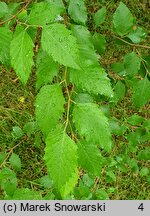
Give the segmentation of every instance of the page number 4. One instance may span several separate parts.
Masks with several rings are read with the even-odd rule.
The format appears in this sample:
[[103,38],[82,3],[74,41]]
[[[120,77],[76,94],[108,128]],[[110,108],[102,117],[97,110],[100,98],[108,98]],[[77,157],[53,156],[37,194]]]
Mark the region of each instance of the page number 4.
[[138,208],[139,210],[143,211],[144,209],[143,203],[141,203]]

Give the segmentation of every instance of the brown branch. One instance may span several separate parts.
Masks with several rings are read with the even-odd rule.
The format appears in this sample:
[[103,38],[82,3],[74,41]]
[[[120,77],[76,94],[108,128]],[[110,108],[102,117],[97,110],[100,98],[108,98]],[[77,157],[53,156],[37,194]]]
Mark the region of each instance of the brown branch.
[[16,18],[16,16],[20,13],[25,9],[26,9],[31,2],[33,0],[28,0],[30,1],[27,1],[26,5],[17,12],[16,14],[4,21],[0,22],[0,25],[2,25],[10,21],[15,18]]
[[65,72],[64,77],[66,88],[66,90],[68,98],[67,112],[66,122],[65,127],[65,131],[67,127],[69,122],[69,118],[70,106],[71,100],[69,91],[67,81],[67,67],[65,67]]
[[141,48],[150,49],[150,46],[143,45],[139,44],[133,44],[117,36],[112,34],[112,38],[113,37],[129,45],[133,47],[137,47]]

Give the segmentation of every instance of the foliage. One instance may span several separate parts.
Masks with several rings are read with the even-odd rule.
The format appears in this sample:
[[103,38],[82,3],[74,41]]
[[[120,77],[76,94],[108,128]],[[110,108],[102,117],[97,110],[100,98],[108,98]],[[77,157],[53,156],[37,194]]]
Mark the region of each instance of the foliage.
[[[5,199],[59,199],[102,199],[109,199],[108,193],[117,193],[115,188],[111,188],[106,192],[104,188],[96,188],[96,179],[100,180],[105,168],[105,180],[108,185],[117,181],[116,172],[128,173],[128,168],[134,174],[139,173],[141,178],[147,178],[148,183],[149,168],[141,165],[139,161],[150,161],[150,148],[147,144],[150,137],[149,121],[144,117],[134,114],[127,118],[123,123],[108,113],[109,107],[113,110],[125,97],[130,89],[133,106],[137,109],[141,109],[148,104],[150,97],[149,66],[149,55],[142,56],[138,48],[150,49],[150,47],[139,43],[144,42],[147,35],[145,28],[140,27],[127,6],[121,1],[112,17],[112,24],[110,35],[119,43],[130,46],[134,49],[126,53],[120,62],[114,62],[111,66],[111,70],[118,79],[114,82],[111,74],[108,75],[106,71],[99,62],[106,49],[106,39],[104,34],[99,34],[101,27],[105,22],[108,11],[106,5],[98,9],[93,16],[93,32],[88,30],[88,11],[85,1],[66,1],[65,6],[61,0],[45,1],[36,3],[29,2],[19,11],[19,3],[8,3],[0,2],[0,63],[7,69],[12,67],[23,86],[28,84],[31,72],[36,73],[36,79],[35,83],[37,95],[35,101],[35,121],[29,121],[22,128],[14,126],[11,134],[15,144],[7,153],[4,151],[0,153],[0,185]],[[39,179],[37,184],[41,185],[40,191],[35,191],[28,188],[17,186],[17,173],[22,172],[22,162],[19,154],[13,152],[21,142],[34,134],[35,148],[40,149],[44,142],[44,153],[43,157],[47,170],[46,175]],[[114,137],[124,136],[125,141],[115,142]],[[116,145],[120,145],[119,155],[116,149]],[[46,195],[42,193],[42,187],[46,189]]]

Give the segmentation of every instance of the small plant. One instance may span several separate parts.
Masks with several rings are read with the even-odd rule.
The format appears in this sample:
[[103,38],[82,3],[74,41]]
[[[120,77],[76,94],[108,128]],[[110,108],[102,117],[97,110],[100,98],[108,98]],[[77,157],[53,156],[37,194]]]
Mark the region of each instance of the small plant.
[[[61,0],[47,0],[36,3],[28,1],[22,9],[18,3],[11,3],[7,5],[5,2],[0,2],[0,60],[4,67],[8,69],[13,68],[23,85],[26,85],[30,76],[32,71],[36,71],[36,82],[35,84],[37,93],[35,101],[35,122],[28,122],[23,129],[15,126],[12,133],[14,139],[25,139],[35,133],[35,143],[40,149],[39,134],[41,130],[42,138],[45,144],[45,151],[44,158],[47,169],[48,175],[40,179],[40,184],[47,188],[54,187],[61,198],[68,198],[70,193],[74,194],[75,198],[84,199],[90,199],[94,198],[105,199],[109,198],[104,189],[94,191],[96,195],[93,195],[90,188],[94,187],[95,183],[93,179],[100,178],[104,168],[107,166],[106,175],[106,183],[116,182],[116,168],[119,168],[122,172],[126,172],[128,164],[135,173],[138,169],[138,161],[129,157],[130,152],[137,153],[138,148],[137,143],[146,142],[149,138],[149,122],[140,116],[134,114],[128,119],[124,125],[119,125],[119,122],[107,114],[102,105],[104,102],[109,103],[112,108],[125,97],[127,87],[133,92],[132,99],[134,106],[139,108],[145,105],[148,101],[150,97],[149,66],[149,56],[142,56],[138,50],[140,48],[150,49],[150,47],[138,44],[145,40],[147,33],[142,27],[138,27],[135,19],[125,4],[121,1],[113,16],[111,35],[115,39],[133,47],[133,51],[128,53],[124,56],[123,61],[112,65],[112,70],[119,78],[116,84],[111,83],[106,72],[99,62],[100,55],[105,52],[106,39],[104,35],[98,33],[101,24],[104,23],[107,11],[106,6],[96,12],[93,19],[95,24],[93,34],[88,30],[87,23],[88,16],[85,1],[77,0],[73,0],[65,1],[65,6]],[[18,154],[13,153],[13,149],[7,154],[2,152],[0,156],[1,165],[0,180],[0,184],[8,199],[32,199],[42,199],[41,194],[37,191],[33,191],[27,188],[17,188],[17,183],[16,172],[21,170],[21,162]],[[122,144],[121,156],[113,156],[115,144],[112,140],[112,134],[119,135],[125,135],[129,143],[127,148]],[[139,160],[150,160],[150,149],[148,145],[147,147],[139,152],[137,156]],[[145,167],[141,167],[140,176],[148,176],[149,169]],[[54,199],[51,193],[43,198],[47,199]],[[9,159],[9,167],[5,166],[5,162]],[[111,193],[115,192],[116,188],[110,188]],[[132,127],[136,127],[136,131],[132,131]],[[82,177],[82,181],[78,180]],[[77,183],[79,188],[76,188]]]

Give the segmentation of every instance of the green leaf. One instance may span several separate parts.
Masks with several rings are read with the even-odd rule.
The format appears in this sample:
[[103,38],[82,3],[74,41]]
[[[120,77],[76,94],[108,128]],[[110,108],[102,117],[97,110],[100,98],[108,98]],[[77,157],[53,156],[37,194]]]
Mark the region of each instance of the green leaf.
[[63,108],[65,102],[62,91],[60,86],[56,84],[52,85],[47,85],[41,88],[41,89],[36,98],[35,107],[36,105],[35,113],[37,122],[44,135],[48,135],[51,129],[55,128],[64,110],[64,106]]
[[44,176],[39,179],[39,183],[45,188],[51,188],[53,184],[49,176],[47,175],[45,176]]
[[76,128],[80,135],[88,141],[86,142],[91,142],[94,146],[94,144],[98,145],[102,148],[107,151],[110,151],[112,146],[111,137],[111,135],[107,118],[106,118],[102,112],[98,107],[96,104],[88,103],[85,104],[79,103],[75,105],[73,112],[73,118],[75,125]]
[[115,62],[117,63],[113,63],[111,66],[112,71],[113,71],[118,74],[118,75],[122,77],[126,76],[126,72],[124,66],[125,65],[121,62]]
[[145,148],[145,149],[140,151],[138,154],[138,159],[141,160],[150,160],[150,148],[149,147]]
[[114,97],[112,98],[112,102],[116,104],[124,98],[126,91],[125,85],[119,80],[115,86],[114,89]]
[[[7,5],[8,10],[7,11],[4,15],[3,17],[3,21],[4,21],[10,18],[14,15],[16,15],[18,9],[20,5],[20,4],[16,2],[12,2]],[[16,20],[17,19],[13,19],[9,21],[7,25],[10,27],[13,25]]]
[[120,136],[124,134],[126,132],[127,128],[125,125],[120,125],[118,120],[116,118],[112,118],[109,120],[110,128],[111,132],[116,135]]
[[6,3],[4,2],[0,2],[0,18],[2,18],[7,12],[8,14],[8,7]]
[[144,120],[144,118],[136,114],[133,115],[127,119],[128,123],[134,126],[141,124]]
[[23,129],[24,133],[26,133],[28,137],[30,137],[32,133],[33,134],[35,131],[35,122],[28,122],[24,125]]
[[102,7],[102,8],[98,10],[94,16],[95,27],[96,26],[97,27],[105,21],[106,13],[107,11],[105,7]]
[[129,165],[132,171],[132,172],[137,173],[139,169],[137,160],[136,159],[132,159],[129,161]]
[[30,13],[28,18],[28,22],[33,25],[35,25],[44,26],[45,24],[54,22],[55,18],[57,18],[58,15],[62,12],[62,8],[57,6],[58,5],[48,2],[47,2],[43,1],[45,2],[35,3],[33,6]]
[[138,73],[139,69],[140,69],[141,59],[137,56],[135,52],[131,52],[133,53],[128,53],[124,58],[124,67],[126,71],[126,74],[131,77],[132,76]]
[[109,170],[111,171],[107,171],[106,174],[106,182],[111,183],[111,182],[115,182],[116,180],[116,176],[113,171]]
[[69,14],[71,17],[76,23],[85,25],[85,24],[87,20],[87,13],[86,9],[85,2],[84,0],[80,1],[82,0],[70,0],[68,10]]
[[65,10],[64,4],[62,0],[47,0],[47,2],[54,6],[59,8],[62,12]]
[[49,134],[46,140],[45,157],[44,156],[46,163],[48,171],[48,172],[51,178],[56,186],[62,197],[64,197],[70,193],[73,189],[78,180],[77,167],[77,148],[75,144],[65,132],[61,127],[57,127],[56,129],[49,133]]
[[41,195],[38,191],[34,191],[27,188],[19,188],[21,189],[17,189],[14,194],[12,198],[14,200],[42,200],[42,196]]
[[36,79],[36,87],[37,89],[41,87],[42,85],[46,84],[51,83],[54,77],[55,76],[57,75],[59,70],[58,65],[57,63],[53,61],[52,57],[50,56],[45,52],[41,49],[40,49],[37,57],[36,66],[37,70],[36,71],[37,78]]
[[13,153],[12,154],[9,160],[10,163],[13,168],[18,171],[21,170],[21,162],[20,158],[17,154]]
[[99,33],[95,32],[93,36],[93,43],[95,48],[99,54],[103,54],[105,52],[106,46],[106,40],[104,35],[100,35]]
[[10,64],[10,45],[12,38],[13,33],[7,28],[9,27],[0,27],[0,61],[4,66],[8,67]]
[[2,188],[7,194],[7,195],[11,196],[13,195],[15,190],[16,190],[17,182],[16,175],[13,171],[6,167],[4,168],[0,171],[0,184]]
[[28,17],[27,10],[23,9],[17,16],[17,19],[22,22],[26,22],[26,21]]
[[91,95],[90,95],[86,93],[80,93],[76,95],[75,99],[74,99],[76,103],[93,103],[94,101]]
[[77,69],[80,67],[77,65],[78,53],[78,48],[75,37],[72,36],[70,30],[66,29],[65,25],[56,23],[49,26],[45,26],[43,29],[41,42],[42,44],[43,50],[47,52],[54,60],[55,61],[57,61],[65,66],[72,67]]
[[126,5],[122,2],[121,1],[118,7],[113,16],[113,23],[115,30],[115,31],[118,35],[123,36],[129,33],[132,29],[134,23],[134,19],[131,13]]
[[20,139],[24,134],[24,133],[20,127],[16,126],[14,127],[13,128],[12,133],[11,133],[15,140],[16,139]]
[[98,58],[97,57],[94,47],[92,37],[90,33],[87,28],[87,27],[82,26],[78,25],[72,25],[71,31],[72,29],[72,34],[76,37],[79,48],[80,62],[80,66],[84,67],[95,66],[99,66]]
[[96,196],[98,200],[108,200],[109,198],[108,194],[104,189],[100,189],[96,191]]
[[109,79],[107,76],[107,75],[104,70],[100,67],[86,67],[79,70],[70,69],[69,77],[71,82],[74,83],[77,88],[80,89],[85,92],[91,93],[96,95],[97,94],[105,95],[106,96],[111,97],[113,96],[113,92],[111,87]]
[[140,43],[141,42],[146,38],[147,34],[145,30],[143,28],[137,27],[137,28],[128,34],[127,37],[134,43]]
[[1,152],[0,155],[0,165],[3,163],[7,155],[5,152]]
[[148,176],[148,175],[150,171],[147,167],[143,167],[140,172],[140,176],[143,177],[144,176]]
[[91,187],[94,186],[94,182],[95,184],[94,179],[90,178],[88,174],[84,174],[82,179],[84,183],[87,187]]
[[102,158],[99,150],[95,144],[94,146],[91,142],[81,141],[80,143],[80,141],[77,143],[78,147],[78,154],[79,160],[78,158],[79,164],[83,169],[84,169],[88,171],[89,173],[94,174],[97,176],[100,176],[101,170],[101,162]]
[[16,35],[14,35],[14,37],[11,43],[10,50],[11,59],[11,63],[16,73],[23,84],[26,84],[27,81],[31,72],[31,69],[34,63],[33,60],[33,54],[34,56],[33,49],[34,45],[32,40],[26,31],[27,30],[23,30],[22,32]]
[[133,102],[136,107],[140,107],[143,106],[149,101],[150,97],[150,81],[146,78],[148,77],[143,78],[145,79],[139,80],[133,83],[133,97],[132,95]]

